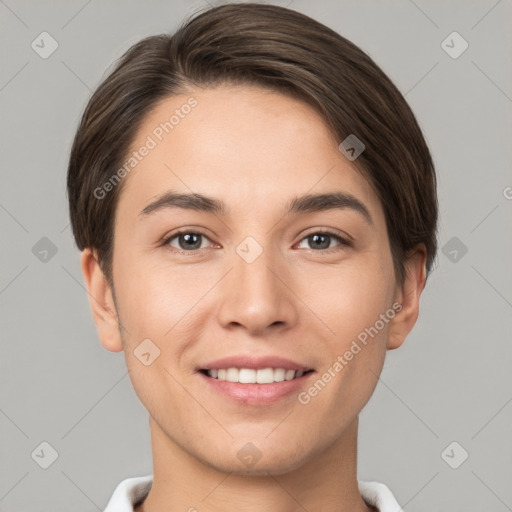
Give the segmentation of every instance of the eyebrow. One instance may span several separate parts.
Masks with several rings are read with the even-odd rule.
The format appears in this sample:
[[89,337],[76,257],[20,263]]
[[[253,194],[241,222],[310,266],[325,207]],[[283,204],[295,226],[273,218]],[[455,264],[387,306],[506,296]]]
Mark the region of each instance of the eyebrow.
[[[373,221],[368,208],[361,201],[351,194],[343,192],[333,192],[335,193],[309,194],[292,198],[285,208],[285,215],[296,213],[300,214],[320,212],[335,209],[345,210],[349,209],[361,214],[368,224],[373,225]],[[229,213],[229,207],[221,200],[198,193],[186,194],[169,191],[159,197],[148,205],[140,212],[139,216],[145,216],[166,209],[178,208],[204,212],[226,217]]]

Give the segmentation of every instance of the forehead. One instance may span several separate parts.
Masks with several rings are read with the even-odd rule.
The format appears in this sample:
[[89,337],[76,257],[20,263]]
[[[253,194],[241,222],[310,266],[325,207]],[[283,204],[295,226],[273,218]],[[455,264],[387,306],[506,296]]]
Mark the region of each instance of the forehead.
[[[301,195],[323,193],[334,190],[350,193],[364,202],[377,218],[383,215],[378,199],[367,181],[338,149],[338,143],[320,114],[305,102],[271,90],[250,86],[222,86],[205,89],[191,89],[189,93],[166,98],[158,103],[145,117],[131,146],[130,152],[146,153],[126,176],[118,209],[138,208],[139,213],[148,202],[168,190],[190,193],[196,192],[222,198],[232,212],[247,213],[249,200],[253,214],[261,213],[254,210],[257,205],[269,213],[275,204],[280,207],[292,197]],[[149,150],[139,151],[146,146]]]

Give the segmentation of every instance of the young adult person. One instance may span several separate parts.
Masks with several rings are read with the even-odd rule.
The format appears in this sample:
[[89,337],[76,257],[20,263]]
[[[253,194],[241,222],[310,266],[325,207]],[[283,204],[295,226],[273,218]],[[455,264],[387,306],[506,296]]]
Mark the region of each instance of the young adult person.
[[357,481],[357,417],[374,391],[387,351],[401,346],[418,318],[420,296],[436,255],[437,204],[435,171],[429,150],[413,113],[398,90],[368,55],[337,33],[301,13],[274,5],[229,3],[197,13],[174,34],[147,37],[128,50],[90,99],[74,139],[68,171],[68,191],[71,220],[98,335],[106,350],[124,352],[132,384],[149,415],[154,474],[124,479],[115,490],[105,512],[248,511],[400,511],[400,506],[384,483]]

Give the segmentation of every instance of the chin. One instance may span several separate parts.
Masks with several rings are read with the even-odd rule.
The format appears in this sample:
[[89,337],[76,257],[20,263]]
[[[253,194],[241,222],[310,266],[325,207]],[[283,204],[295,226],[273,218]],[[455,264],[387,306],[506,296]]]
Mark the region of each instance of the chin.
[[218,471],[225,473],[229,473],[240,476],[266,476],[270,475],[277,476],[289,473],[301,467],[305,461],[301,460],[290,460],[285,461],[272,459],[264,461],[262,457],[257,463],[250,467],[245,467],[237,460],[233,464],[233,460],[227,460],[220,464],[218,460],[213,464],[207,464],[209,465]]
[[[236,443],[240,448],[234,450],[233,445],[226,447],[226,451],[222,456],[216,452],[206,459],[203,451],[200,458],[202,462],[218,471],[243,476],[267,476],[270,474],[277,476],[291,472],[303,466],[308,459],[313,455],[305,453],[298,453],[296,444],[289,444],[286,449],[276,451],[276,448],[269,443],[262,447],[263,442],[258,444],[259,448],[255,446],[257,441],[253,444],[249,442]],[[279,445],[283,447],[285,443]]]

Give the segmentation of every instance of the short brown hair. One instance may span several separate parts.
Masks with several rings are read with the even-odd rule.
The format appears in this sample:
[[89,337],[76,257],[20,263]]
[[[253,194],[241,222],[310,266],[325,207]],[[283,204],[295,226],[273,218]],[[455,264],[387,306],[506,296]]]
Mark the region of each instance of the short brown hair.
[[279,6],[254,3],[230,3],[199,12],[185,21],[174,35],[162,34],[144,38],[125,52],[114,69],[95,91],[85,109],[71,149],[67,180],[71,224],[79,250],[89,247],[96,249],[102,270],[111,284],[115,211],[124,180],[104,198],[98,199],[94,191],[109,179],[121,165],[145,116],[164,98],[183,93],[191,86],[206,87],[226,83],[259,85],[302,99],[320,112],[339,142],[353,134],[366,146],[363,152],[353,163],[373,187],[383,206],[397,281],[403,283],[405,276],[404,264],[409,250],[422,241],[427,249],[427,275],[431,270],[437,251],[437,227],[438,207],[435,170],[430,153],[414,114],[400,92],[371,58],[354,44],[324,25],[301,13]]

